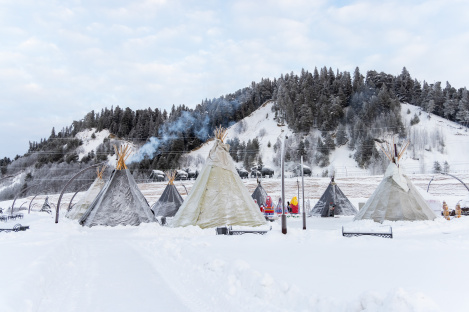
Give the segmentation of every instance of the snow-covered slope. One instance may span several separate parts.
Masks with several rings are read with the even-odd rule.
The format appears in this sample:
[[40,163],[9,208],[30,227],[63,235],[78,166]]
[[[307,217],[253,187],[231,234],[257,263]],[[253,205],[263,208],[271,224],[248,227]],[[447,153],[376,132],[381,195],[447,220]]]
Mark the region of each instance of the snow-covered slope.
[[[280,126],[274,119],[274,114],[272,111],[272,107],[274,103],[271,101],[266,103],[250,115],[228,128],[227,133],[227,140],[231,140],[237,138],[242,142],[247,142],[257,137],[260,145],[260,155],[265,166],[274,167],[273,163],[274,151],[273,145],[277,142],[277,139],[292,135],[292,131],[286,126]],[[188,155],[194,158],[201,157],[205,160],[206,159],[213,144],[212,139],[203,144],[200,148],[190,152]],[[237,165],[241,168],[241,163]],[[268,147],[270,141],[271,147]]]
[[[402,104],[401,107],[402,116],[406,123],[406,127],[410,127],[410,132],[409,140],[417,146],[414,152],[411,146],[405,153],[401,163],[404,165],[408,173],[429,173],[433,171],[434,162],[438,161],[442,167],[446,160],[450,166],[450,172],[469,172],[469,132],[467,128],[438,116],[431,114],[422,111],[420,107],[408,104]],[[417,124],[410,126],[410,121],[416,114],[420,120]],[[439,143],[443,142],[444,146]]]
[[[75,135],[75,138],[82,140],[83,144],[77,148],[77,152],[80,160],[85,156],[92,151],[96,152],[99,145],[103,143],[104,139],[113,137],[107,129],[104,129],[98,133],[96,128],[92,128],[80,132]],[[121,144],[128,144],[130,147],[131,155],[135,153],[138,148],[131,142],[121,140],[117,139]],[[108,155],[108,165],[112,167],[116,166],[116,158]],[[95,138],[91,138],[94,133]],[[118,143],[114,143],[110,143],[119,145]]]
[[[75,138],[82,140],[83,144],[77,150],[78,155],[80,160],[90,152],[92,151],[96,152],[97,147],[102,144],[105,139],[109,137],[110,133],[106,128],[99,132],[96,132],[96,128],[92,128],[80,132],[75,135]],[[92,138],[93,133],[95,136],[95,138]]]
[[[438,116],[422,112],[420,108],[411,104],[401,103],[402,120],[408,130],[408,138],[411,144],[402,157],[401,164],[408,174],[417,173],[432,173],[434,162],[438,161],[443,168],[444,161],[448,161],[450,172],[469,173],[469,162],[466,157],[469,153],[469,134],[468,129]],[[273,161],[274,153],[273,145],[277,142],[277,139],[287,136],[295,135],[287,125],[279,126],[275,120],[272,110],[273,102],[268,102],[247,117],[228,128],[228,140],[236,138],[243,142],[257,138],[260,144],[260,154],[263,164],[274,169],[277,175],[279,168],[275,166]],[[336,176],[344,177],[369,175],[370,171],[359,167],[353,157],[354,152],[345,145],[334,149],[329,155],[330,165],[322,168],[310,162],[305,164],[311,167],[314,176],[321,176],[326,170],[330,173],[335,172]],[[188,153],[191,157],[205,160],[213,143],[209,140],[198,149]],[[411,126],[410,120],[417,114],[421,122]],[[312,134],[318,138],[321,134],[320,130],[313,130]],[[237,166],[242,167],[241,161]],[[269,142],[272,147],[267,147]]]

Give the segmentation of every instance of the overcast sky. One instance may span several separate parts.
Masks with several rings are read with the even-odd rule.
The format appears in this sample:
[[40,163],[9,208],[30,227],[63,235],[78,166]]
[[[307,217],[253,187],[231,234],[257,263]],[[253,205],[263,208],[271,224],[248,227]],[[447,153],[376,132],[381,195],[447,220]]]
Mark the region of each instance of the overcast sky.
[[58,131],[92,110],[98,111],[111,105],[136,109],[151,107],[170,108],[173,104],[193,107],[203,99],[216,97],[235,91],[263,78],[273,78],[292,71],[299,73],[302,67],[310,71],[325,66],[351,72],[358,66],[364,76],[369,69],[399,75],[405,65],[412,77],[432,83],[436,81],[449,82],[456,88],[467,86],[469,46],[469,1],[438,0],[434,1],[317,1],[306,0],[280,1],[247,1],[107,0],[44,0],[0,0],[0,157],[27,153],[28,142],[49,136],[53,126]]

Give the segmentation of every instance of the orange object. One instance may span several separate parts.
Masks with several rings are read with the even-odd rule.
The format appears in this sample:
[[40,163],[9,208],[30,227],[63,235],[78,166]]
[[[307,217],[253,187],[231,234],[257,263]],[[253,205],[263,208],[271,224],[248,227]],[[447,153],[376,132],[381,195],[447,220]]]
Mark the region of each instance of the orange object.
[[461,217],[461,208],[459,203],[458,202],[455,209],[456,211],[456,217],[459,218]]
[[443,212],[445,219],[450,220],[449,211],[448,206],[444,200],[443,203]]

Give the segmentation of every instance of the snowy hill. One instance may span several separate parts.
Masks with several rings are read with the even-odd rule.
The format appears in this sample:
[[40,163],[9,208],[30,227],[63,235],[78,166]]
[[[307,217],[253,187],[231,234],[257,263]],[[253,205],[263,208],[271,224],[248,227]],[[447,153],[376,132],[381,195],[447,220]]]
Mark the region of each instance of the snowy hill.
[[[403,157],[402,163],[408,172],[421,173],[432,173],[434,161],[438,161],[442,166],[445,161],[449,163],[451,172],[469,172],[469,161],[467,156],[469,155],[469,132],[467,128],[438,116],[424,112],[419,107],[408,104],[402,104],[401,110],[403,118],[406,122],[405,126],[409,127],[409,140],[415,146],[414,150],[411,145]],[[415,114],[419,117],[420,123],[410,126],[410,121]],[[409,109],[410,113],[406,113]]]
[[[274,119],[274,114],[272,111],[273,102],[269,101],[262,106],[257,110],[242,120],[236,123],[227,129],[227,140],[232,140],[237,137],[242,142],[246,142],[255,138],[259,139],[260,147],[260,151],[259,153],[265,166],[271,167],[275,167],[273,161],[273,145],[281,138],[292,135],[292,131],[286,126],[280,126]],[[197,149],[188,153],[188,156],[194,159],[206,159],[213,144],[213,140],[209,140],[203,144]],[[241,161],[236,167],[242,167]],[[270,141],[271,147],[267,147]]]
[[[424,112],[419,107],[402,102],[401,107],[402,119],[408,133],[408,138],[411,143],[401,159],[401,164],[409,174],[414,173],[432,173],[435,160],[442,165],[447,161],[451,172],[469,172],[469,162],[466,157],[469,153],[469,134],[468,129],[446,119]],[[272,111],[273,102],[268,102],[247,117],[228,128],[227,140],[238,139],[245,142],[257,138],[260,144],[260,155],[265,166],[274,168],[277,176],[279,169],[274,162],[274,152],[273,145],[280,139],[291,136],[296,136],[287,125],[279,126]],[[312,168],[313,175],[320,176],[326,169],[329,173],[334,172],[336,176],[361,176],[370,174],[370,170],[360,168],[353,158],[354,151],[344,145],[333,150],[329,155],[330,165],[324,168],[319,167],[313,163],[304,163]],[[197,149],[188,153],[189,158],[198,159],[198,166],[201,167],[208,154],[213,143],[210,140]],[[411,125],[411,121],[416,114],[420,120],[416,125]],[[318,138],[321,133],[318,129],[310,133]],[[238,162],[237,167],[242,167],[242,162]],[[374,174],[382,174],[381,171]]]
[[[97,149],[99,145],[103,143],[105,139],[111,139],[111,145],[116,144],[117,147],[122,144],[129,145],[130,149],[130,155],[134,154],[138,149],[136,145],[131,142],[115,138],[106,128],[99,132],[96,131],[96,128],[92,128],[80,132],[75,135],[75,138],[79,139],[84,143],[76,149],[80,160],[91,152],[97,153]],[[116,158],[108,155],[108,166],[115,167],[116,163]],[[92,137],[94,133],[94,138]]]

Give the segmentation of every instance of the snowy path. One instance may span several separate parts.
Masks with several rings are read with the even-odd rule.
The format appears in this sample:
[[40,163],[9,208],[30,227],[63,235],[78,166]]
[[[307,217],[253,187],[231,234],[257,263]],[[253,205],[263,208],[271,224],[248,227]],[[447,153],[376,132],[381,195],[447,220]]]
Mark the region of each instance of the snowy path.
[[[100,230],[91,232],[77,231],[55,240],[47,241],[40,239],[34,239],[27,244],[27,252],[24,245],[10,246],[7,259],[2,254],[2,263],[6,260],[10,263],[3,267],[4,272],[2,280],[14,281],[10,287],[1,286],[3,294],[11,292],[12,296],[3,297],[7,304],[0,311],[131,311],[138,307],[150,307],[168,311],[174,309],[181,311],[191,311],[188,305],[185,305],[183,295],[170,288],[149,259],[144,258],[134,247],[136,241],[117,236],[112,231]],[[161,269],[165,267],[164,263],[160,263]],[[10,266],[12,270],[5,270]],[[14,233],[18,235],[26,233]]]

